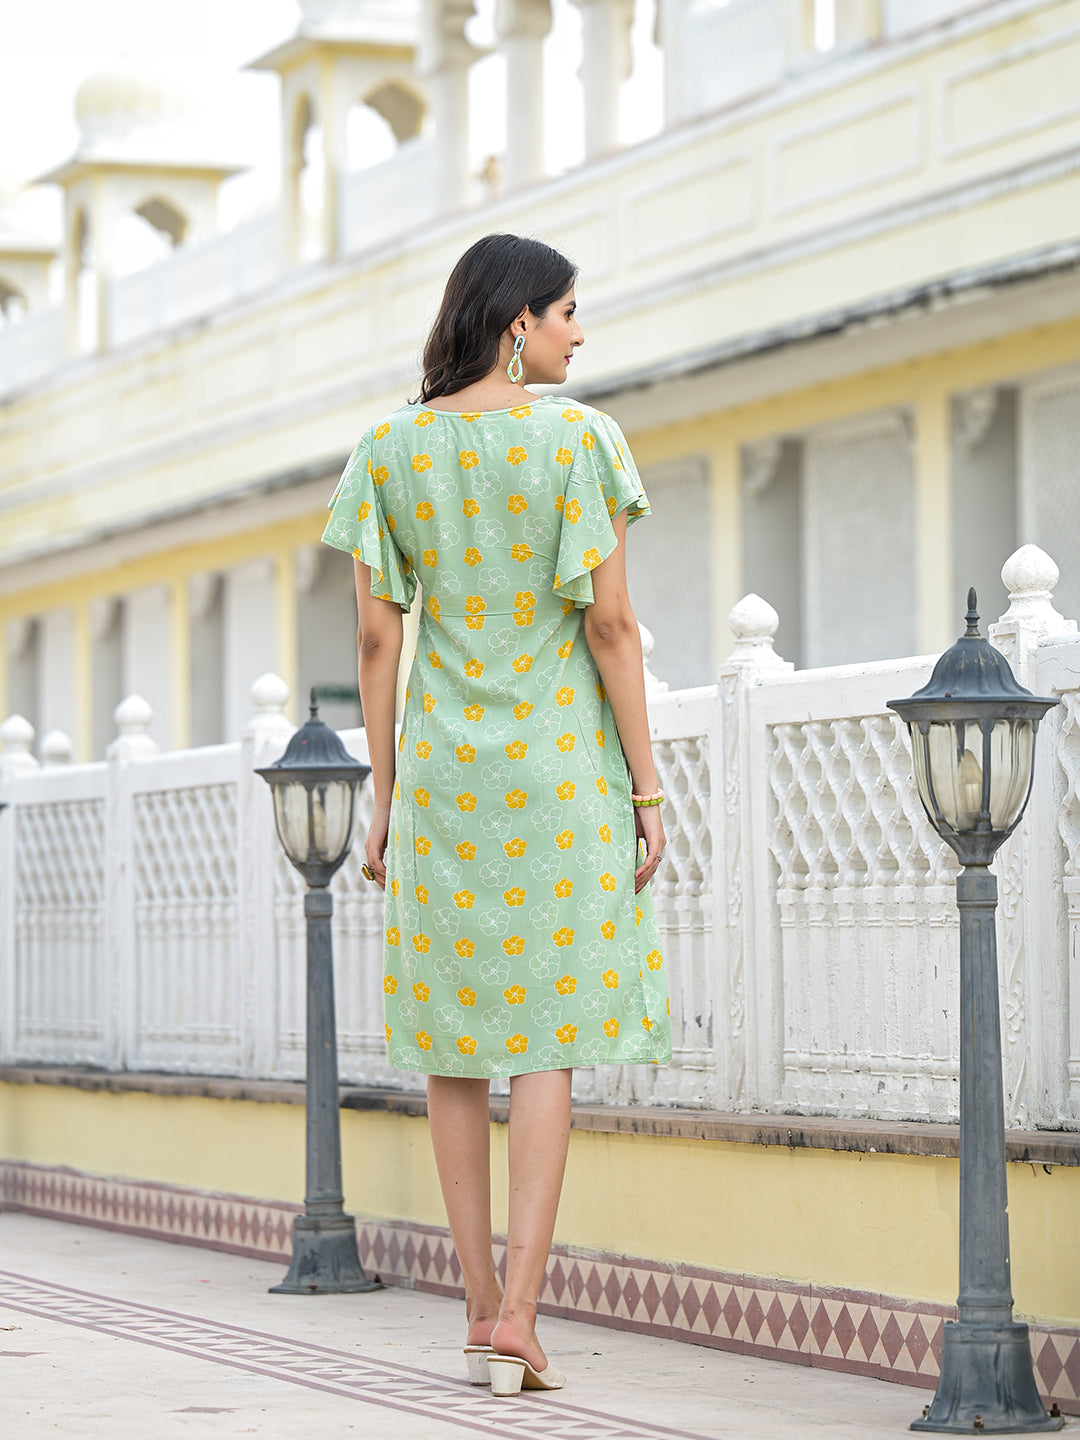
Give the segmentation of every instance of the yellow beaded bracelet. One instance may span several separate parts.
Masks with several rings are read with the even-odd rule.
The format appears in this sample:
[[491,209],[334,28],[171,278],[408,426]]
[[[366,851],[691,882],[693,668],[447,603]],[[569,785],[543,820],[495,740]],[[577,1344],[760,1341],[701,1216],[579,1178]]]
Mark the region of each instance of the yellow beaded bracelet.
[[664,791],[660,790],[653,795],[647,796],[641,796],[632,793],[631,798],[632,803],[635,808],[640,808],[662,804],[664,797]]

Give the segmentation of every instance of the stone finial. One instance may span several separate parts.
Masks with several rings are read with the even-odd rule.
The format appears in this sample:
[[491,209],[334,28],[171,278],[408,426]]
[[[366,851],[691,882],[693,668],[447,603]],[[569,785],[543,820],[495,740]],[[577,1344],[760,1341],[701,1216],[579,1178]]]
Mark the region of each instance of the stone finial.
[[655,640],[650,630],[638,621],[639,633],[642,651],[645,688],[647,698],[666,693],[669,689],[668,684],[654,675],[650,668],[649,662],[655,646]]
[[775,652],[773,638],[780,623],[777,611],[759,595],[751,593],[742,598],[730,611],[728,619],[729,628],[735,640],[734,651],[726,664],[762,670],[794,669],[792,663],[785,661]]
[[43,739],[40,748],[42,763],[47,767],[63,766],[71,763],[74,753],[74,745],[70,736],[57,728],[47,733]]
[[32,724],[20,714],[11,714],[0,725],[0,743],[4,747],[0,757],[0,778],[12,778],[39,770],[39,763],[30,750],[35,737],[35,730]]
[[1010,604],[999,623],[1003,625],[1013,622],[1022,625],[1040,638],[1077,633],[1077,622],[1065,618],[1054,607],[1052,593],[1060,574],[1058,566],[1046,552],[1034,544],[1025,544],[1011,555],[1001,570],[1001,577],[1010,594]]
[[147,701],[140,696],[132,694],[118,704],[112,714],[119,733],[117,737],[107,748],[106,754],[109,759],[129,760],[149,758],[157,753],[159,747],[149,734],[149,728],[153,720],[153,710]]
[[250,694],[255,713],[253,719],[244,728],[244,737],[253,739],[257,748],[264,744],[277,741],[284,743],[291,737],[294,727],[283,712],[290,697],[289,685],[274,672],[267,672],[257,678],[252,685]]

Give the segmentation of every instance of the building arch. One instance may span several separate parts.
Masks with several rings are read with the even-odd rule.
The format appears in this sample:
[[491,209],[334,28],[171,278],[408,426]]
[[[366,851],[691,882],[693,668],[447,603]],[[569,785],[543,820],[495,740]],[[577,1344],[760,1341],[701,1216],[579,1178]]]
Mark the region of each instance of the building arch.
[[21,317],[28,307],[28,300],[26,295],[13,280],[8,278],[0,270],[0,323],[8,324]]
[[132,208],[133,213],[148,223],[153,229],[166,238],[171,246],[175,248],[182,244],[187,236],[191,226],[190,218],[178,205],[156,193]]

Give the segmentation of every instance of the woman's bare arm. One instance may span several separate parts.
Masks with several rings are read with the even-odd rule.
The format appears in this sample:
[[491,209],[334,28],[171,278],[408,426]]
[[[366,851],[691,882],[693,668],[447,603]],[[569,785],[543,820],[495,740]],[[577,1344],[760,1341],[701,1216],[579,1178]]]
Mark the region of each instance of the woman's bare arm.
[[354,559],[358,614],[358,679],[371,767],[374,796],[374,812],[365,847],[366,859],[380,885],[385,888],[385,853],[396,768],[394,727],[398,670],[403,640],[403,615],[398,604],[371,596],[371,570],[363,561]]

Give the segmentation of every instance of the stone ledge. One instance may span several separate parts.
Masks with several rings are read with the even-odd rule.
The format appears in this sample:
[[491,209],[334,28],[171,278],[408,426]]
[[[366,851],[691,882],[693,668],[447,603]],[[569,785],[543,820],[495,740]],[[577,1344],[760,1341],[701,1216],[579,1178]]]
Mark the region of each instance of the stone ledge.
[[[742,1114],[641,1106],[577,1105],[573,1109],[572,1128],[582,1131],[799,1149],[803,1148],[957,1158],[959,1133],[956,1125],[789,1115]],[[50,1085],[116,1093],[139,1093],[303,1105],[305,1094],[304,1082],[138,1072],[109,1072],[88,1067],[0,1066],[0,1084]],[[1007,1158],[1013,1163],[1080,1166],[1080,1132],[1016,1130],[1006,1132]],[[423,1117],[427,1113],[424,1094],[377,1087],[341,1086],[341,1108]],[[493,1096],[490,1116],[496,1124],[507,1121],[508,1100]]]

